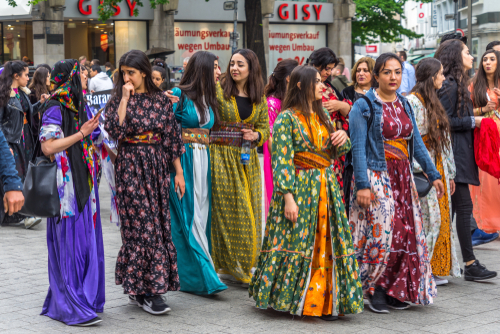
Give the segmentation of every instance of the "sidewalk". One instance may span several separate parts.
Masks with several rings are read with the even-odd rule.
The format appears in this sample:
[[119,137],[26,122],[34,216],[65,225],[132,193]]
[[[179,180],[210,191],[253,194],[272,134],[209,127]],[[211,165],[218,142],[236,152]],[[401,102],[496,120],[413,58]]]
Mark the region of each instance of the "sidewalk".
[[[180,292],[167,293],[167,302],[172,309],[169,315],[153,316],[134,306],[127,306],[128,299],[120,287],[114,284],[114,269],[121,240],[119,229],[109,222],[109,193],[103,181],[101,188],[102,213],[106,268],[106,301],[102,324],[89,328],[70,327],[40,314],[48,286],[45,221],[30,231],[20,227],[0,227],[0,333],[102,333],[274,333],[371,333],[468,333],[478,334],[485,333],[500,333],[500,279],[496,278],[487,283],[474,283],[452,278],[447,286],[438,287],[438,295],[434,305],[428,307],[416,306],[404,311],[393,311],[387,315],[374,314],[366,308],[363,314],[346,316],[335,322],[328,322],[308,317],[299,317],[270,310],[257,309],[244,288],[236,284],[228,284],[228,290],[212,297],[202,297]],[[492,270],[500,271],[500,240],[474,249],[477,257]]]

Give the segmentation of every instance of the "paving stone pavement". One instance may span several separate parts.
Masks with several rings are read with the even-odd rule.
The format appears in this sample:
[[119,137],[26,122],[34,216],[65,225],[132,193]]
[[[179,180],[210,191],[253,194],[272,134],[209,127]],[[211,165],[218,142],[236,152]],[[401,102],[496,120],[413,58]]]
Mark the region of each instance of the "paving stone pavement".
[[[48,287],[46,236],[45,221],[31,230],[26,230],[22,227],[0,227],[0,333],[28,333],[139,333],[234,333],[238,334],[255,333],[371,333],[433,333],[500,334],[500,278],[484,283],[465,282],[463,278],[451,279],[447,286],[438,287],[438,295],[434,305],[426,307],[416,306],[404,311],[393,311],[387,315],[374,314],[367,309],[361,314],[346,316],[335,322],[327,322],[314,318],[293,316],[275,311],[256,309],[245,288],[237,284],[228,284],[227,290],[215,296],[203,297],[180,292],[167,293],[167,301],[173,310],[166,316],[154,316],[146,313],[136,306],[129,306],[121,287],[114,284],[114,268],[121,241],[119,229],[109,222],[109,193],[105,184],[100,189],[101,193],[106,269],[106,302],[101,324],[91,328],[71,327],[40,314]],[[500,239],[490,244],[475,248],[476,256],[490,269],[500,271]]]

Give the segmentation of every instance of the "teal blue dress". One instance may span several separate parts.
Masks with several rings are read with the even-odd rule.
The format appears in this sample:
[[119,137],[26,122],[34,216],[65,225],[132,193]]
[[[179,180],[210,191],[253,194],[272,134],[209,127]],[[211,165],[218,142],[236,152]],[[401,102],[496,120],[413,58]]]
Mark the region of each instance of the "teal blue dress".
[[[173,241],[177,251],[177,259],[181,291],[202,295],[212,294],[220,292],[228,288],[219,279],[215,270],[211,256],[211,176],[209,148],[205,145],[196,143],[184,143],[186,151],[180,158],[184,174],[186,192],[180,201],[174,187],[175,170],[171,173],[170,194],[171,230]],[[185,96],[181,108],[177,108],[177,103],[173,107],[176,119],[181,125],[183,129],[201,128],[206,129],[211,129],[214,123],[214,114],[210,107],[210,120],[205,124],[200,126],[198,113],[193,102]],[[178,88],[173,88],[173,95],[180,97],[182,91]]]

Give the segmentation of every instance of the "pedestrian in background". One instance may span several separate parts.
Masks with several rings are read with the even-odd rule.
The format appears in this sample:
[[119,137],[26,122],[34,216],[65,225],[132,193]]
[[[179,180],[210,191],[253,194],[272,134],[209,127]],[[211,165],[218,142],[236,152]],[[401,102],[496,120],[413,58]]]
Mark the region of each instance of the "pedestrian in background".
[[[499,87],[500,83],[500,52],[493,49],[489,49],[482,56],[479,66],[479,70],[476,74],[469,88],[473,104],[473,108],[474,116],[482,116],[493,120],[500,132],[500,91]],[[486,241],[490,242],[498,238],[500,229],[499,210],[500,206],[499,195],[500,187],[497,179],[493,176],[480,169],[478,173],[480,185],[478,186],[471,185],[470,187],[473,205],[473,213],[479,228],[474,232],[473,236],[479,234],[483,231],[493,233],[493,235]],[[482,145],[482,143],[475,143],[475,145]]]
[[109,90],[113,89],[113,83],[111,79],[106,75],[106,73],[101,71],[101,69],[100,65],[92,65],[90,72],[91,80],[89,84],[89,91],[93,93],[93,92],[97,92]]
[[[451,217],[451,197],[456,189],[454,181],[456,172],[451,140],[450,124],[446,112],[442,106],[437,95],[437,90],[441,88],[445,79],[442,64],[435,58],[426,58],[419,62],[416,69],[416,76],[417,82],[411,93],[406,97],[415,114],[415,120],[419,131],[430,156],[442,178],[444,186],[444,195],[439,199],[436,191],[433,187],[426,196],[419,199],[421,207],[423,225],[426,237],[428,250],[431,261],[432,272],[437,286],[447,284],[448,280],[438,276],[447,276],[460,277],[460,267],[456,253],[454,238],[454,230]],[[419,173],[423,172],[421,167],[414,159],[413,173]]]
[[273,191],[273,176],[271,159],[272,151],[272,141],[273,125],[278,115],[281,111],[281,104],[285,96],[288,83],[290,79],[290,75],[294,68],[299,65],[297,61],[292,59],[286,59],[279,62],[270,76],[264,90],[267,101],[269,119],[270,133],[270,137],[263,147],[264,161],[263,171],[264,169],[265,193],[265,217],[267,218],[268,213]]
[[334,77],[332,81],[332,86],[336,88],[338,92],[342,92],[345,88],[349,86],[349,81],[345,75],[343,74],[345,67],[345,63],[339,61],[338,65],[335,67],[333,72],[335,73]]
[[47,218],[47,234],[49,289],[41,314],[69,325],[86,326],[94,325],[102,321],[96,313],[102,313],[105,301],[104,256],[101,223],[97,192],[97,184],[92,138],[100,121],[87,113],[83,96],[79,72],[79,63],[75,60],[64,60],[56,63],[51,74],[51,81],[54,86],[54,91],[44,107],[40,132],[40,139],[43,153],[49,157],[53,157],[57,164],[57,185],[61,206],[59,217]]
[[105,65],[106,74],[111,80],[112,78],[112,73],[115,69],[114,65],[110,62],[106,62]]
[[453,216],[456,212],[456,226],[463,260],[465,264],[464,275],[465,280],[481,280],[495,278],[497,273],[489,270],[476,259],[472,247],[472,237],[471,220],[473,208],[469,185],[479,186],[478,168],[474,154],[474,129],[481,126],[482,116],[474,116],[472,102],[467,87],[469,83],[468,71],[473,67],[473,57],[469,52],[468,48],[461,40],[454,39],[441,43],[434,57],[439,60],[443,66],[446,79],[438,93],[441,103],[447,113],[451,127],[451,138],[453,145],[453,153],[455,158],[456,172],[455,182],[456,188],[455,192],[452,196],[452,206]]
[[[215,125],[211,133],[210,153],[212,176],[212,255],[215,268],[220,274],[230,274],[229,278],[249,284],[252,276],[251,270],[256,264],[262,240],[262,184],[259,159],[255,147],[260,146],[269,138],[269,120],[260,65],[256,54],[248,49],[239,49],[234,52],[228,65],[226,75],[217,85],[217,97],[219,109],[220,124]],[[245,165],[241,161],[243,144],[250,146],[249,161]]]
[[[30,93],[29,98],[32,105],[36,105],[40,101],[41,101],[44,95],[48,96],[50,92],[50,71],[46,67],[42,66],[37,68],[33,76],[33,78],[29,86]],[[41,124],[41,118],[40,113],[36,112],[33,115],[32,130],[34,137],[38,135]],[[33,153],[33,159],[42,156],[41,145],[37,139]]]
[[500,41],[495,41],[491,42],[487,45],[486,50],[487,51],[492,49],[496,51],[499,51],[500,53]]
[[354,173],[351,195],[350,221],[354,247],[359,266],[363,290],[370,300],[370,309],[377,313],[388,313],[388,307],[400,310],[409,308],[411,303],[426,305],[432,303],[436,293],[420,211],[420,205],[412,174],[412,165],[413,157],[419,163],[438,193],[438,198],[442,198],[444,189],[439,174],[431,160],[419,133],[412,109],[406,98],[397,92],[401,82],[403,65],[399,57],[392,53],[385,53],[377,58],[373,73],[373,87],[365,96],[369,99],[370,104],[364,99],[357,100],[350,115]]
[[273,204],[267,220],[265,236],[257,268],[253,276],[249,291],[258,308],[265,309],[269,306],[279,311],[284,311],[292,314],[314,316],[329,321],[338,319],[338,314],[360,313],[363,309],[363,297],[357,263],[339,186],[334,173],[330,167],[332,156],[345,154],[351,147],[346,131],[341,130],[335,131],[328,114],[322,105],[323,85],[319,71],[309,66],[299,66],[293,70],[283,105],[283,111],[279,114],[274,126],[273,153],[273,164],[275,186],[272,199]]
[[115,164],[117,203],[121,226],[122,245],[118,254],[115,273],[115,282],[122,285],[125,294],[129,294],[129,303],[137,305],[147,312],[155,315],[164,314],[171,310],[162,297],[168,291],[179,291],[179,281],[176,249],[172,241],[169,200],[171,163],[175,169],[174,186],[181,199],[185,191],[185,186],[180,157],[185,151],[181,136],[181,129],[175,118],[170,101],[153,82],[151,75],[152,68],[145,53],[138,50],[131,50],[120,58],[118,70],[118,79],[105,111],[105,129],[110,137],[120,142]]
[[211,214],[212,198],[209,141],[209,132],[213,125],[219,120],[216,90],[216,80],[220,74],[217,57],[210,52],[198,51],[189,59],[190,63],[181,81],[180,86],[173,89],[173,95],[178,97],[179,101],[173,107],[176,119],[182,127],[182,136],[186,153],[181,156],[181,165],[183,169],[186,186],[186,192],[181,201],[178,196],[174,183],[175,173],[171,173],[170,196],[172,238],[177,250],[178,262],[182,264],[179,268],[181,291],[202,295],[208,295],[217,293],[227,289],[218,277],[214,267],[211,255]]
[[166,72],[164,68],[159,66],[153,66],[152,71],[152,77],[153,81],[157,87],[163,90],[162,88],[162,84],[163,84],[165,80]]
[[[29,70],[28,66],[25,62],[19,61],[8,61],[0,77],[0,131],[2,131],[8,143],[15,160],[19,177],[24,182],[28,169],[30,161],[34,160],[35,156],[35,151],[38,140],[37,135],[33,130],[37,128],[35,124],[33,114],[38,111],[39,103],[32,105],[29,98],[30,90],[26,87],[30,78],[28,76]],[[24,220],[24,224],[26,228],[32,228],[41,222],[41,218],[33,217],[26,217],[19,214],[4,217],[2,224],[15,224]],[[41,95],[41,103],[45,101],[46,95]],[[0,197],[3,197],[3,189],[0,193]]]
[[416,84],[415,71],[412,65],[407,62],[407,55],[405,51],[399,51],[399,56],[403,66],[402,78],[400,87],[397,92],[404,96],[408,95]]

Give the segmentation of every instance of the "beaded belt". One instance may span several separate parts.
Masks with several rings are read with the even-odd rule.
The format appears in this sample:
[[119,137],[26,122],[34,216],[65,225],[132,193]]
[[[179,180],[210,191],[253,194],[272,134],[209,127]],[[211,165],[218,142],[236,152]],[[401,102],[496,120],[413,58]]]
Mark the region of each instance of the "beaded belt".
[[182,131],[182,138],[184,143],[188,144],[192,143],[196,143],[206,145],[208,146],[210,142],[209,130],[208,129],[196,128],[183,128]]
[[308,152],[297,152],[294,156],[294,165],[297,170],[306,169],[304,170],[311,169],[321,169],[329,167],[331,165],[330,158],[327,152],[314,152],[316,153]]
[[[220,125],[213,126],[210,136],[210,144],[228,146],[241,147],[242,143],[243,133],[240,131],[243,129],[254,129],[253,124],[243,123],[220,122]],[[252,142],[252,148],[256,147],[257,142]]]
[[123,146],[150,146],[159,145],[161,142],[161,135],[150,131],[138,135],[124,138],[121,142],[122,147]]
[[388,140],[384,142],[385,160],[405,160],[409,159],[408,148],[407,140],[403,139],[398,139],[394,140]]

